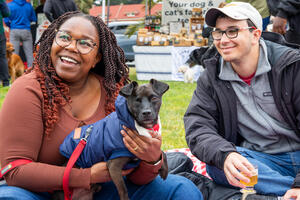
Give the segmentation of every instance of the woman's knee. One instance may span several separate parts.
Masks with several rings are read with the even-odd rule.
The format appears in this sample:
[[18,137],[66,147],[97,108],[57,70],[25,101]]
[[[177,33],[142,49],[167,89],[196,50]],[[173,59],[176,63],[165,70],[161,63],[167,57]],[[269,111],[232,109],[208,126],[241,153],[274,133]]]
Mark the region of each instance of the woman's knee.
[[[153,181],[148,184],[140,186],[141,185],[136,185],[129,181],[126,181],[126,183],[130,199],[134,200],[147,199],[177,200],[187,199],[192,200],[202,200],[203,198],[201,193],[199,189],[195,185],[192,181],[181,176],[169,174],[166,180],[163,180],[160,176],[156,177]],[[97,193],[94,199],[106,199],[113,200],[118,199],[118,194],[116,188],[112,182],[109,182],[102,185],[101,191]]]
[[163,180],[159,177],[160,182],[159,187],[163,187],[164,192],[165,191],[168,191],[168,195],[173,197],[169,199],[188,199],[192,200],[194,199],[201,200],[203,199],[202,195],[200,191],[192,181],[182,176],[169,174],[167,179],[165,181]]

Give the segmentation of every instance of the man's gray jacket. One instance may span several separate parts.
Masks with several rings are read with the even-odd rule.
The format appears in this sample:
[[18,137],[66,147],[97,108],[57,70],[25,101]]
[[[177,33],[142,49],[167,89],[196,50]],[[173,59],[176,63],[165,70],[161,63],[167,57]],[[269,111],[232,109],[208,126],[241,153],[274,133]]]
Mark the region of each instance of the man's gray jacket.
[[[235,145],[239,146],[243,139],[238,131],[237,118],[237,97],[229,81],[220,80],[218,76],[220,71],[219,60],[220,56],[214,47],[210,47],[205,51],[199,50],[201,63],[206,69],[201,75],[197,82],[197,87],[187,110],[184,116],[184,121],[187,143],[193,154],[202,161],[206,163],[217,167],[223,169],[224,162],[227,156],[230,152],[237,152]],[[272,68],[268,75],[273,96],[277,108],[285,120],[300,138],[300,48],[291,48],[268,40],[268,38],[283,44],[284,41],[280,35],[273,33],[266,33],[262,35],[267,46],[268,58]],[[292,187],[300,187],[300,173],[299,172]]]

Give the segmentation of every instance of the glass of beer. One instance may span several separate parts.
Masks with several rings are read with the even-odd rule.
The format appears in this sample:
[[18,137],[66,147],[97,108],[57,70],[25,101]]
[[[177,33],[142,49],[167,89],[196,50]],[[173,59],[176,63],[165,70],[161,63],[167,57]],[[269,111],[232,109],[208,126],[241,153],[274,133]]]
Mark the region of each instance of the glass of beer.
[[[253,165],[255,170],[253,171],[252,176],[249,177],[247,176],[250,180],[250,182],[248,182],[248,183],[241,180],[240,181],[242,184],[246,186],[245,188],[240,190],[242,193],[249,193],[253,194],[257,192],[254,189],[254,185],[257,184],[258,180],[258,169],[257,165]],[[243,172],[242,174],[244,175]]]

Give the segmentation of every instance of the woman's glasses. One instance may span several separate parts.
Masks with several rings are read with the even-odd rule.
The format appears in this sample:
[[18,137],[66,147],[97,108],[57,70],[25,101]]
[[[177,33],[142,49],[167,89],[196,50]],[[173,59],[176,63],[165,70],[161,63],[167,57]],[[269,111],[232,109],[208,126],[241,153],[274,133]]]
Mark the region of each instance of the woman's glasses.
[[222,37],[225,32],[226,36],[230,39],[233,39],[237,37],[240,30],[253,29],[255,30],[256,29],[253,25],[252,27],[236,28],[235,27],[229,28],[223,31],[219,30],[215,30],[211,32],[212,38],[215,40],[221,40]]
[[68,46],[72,43],[72,40],[75,40],[76,42],[76,47],[81,54],[87,54],[91,51],[92,51],[95,46],[97,46],[97,45],[93,40],[89,39],[73,39],[71,35],[64,31],[58,30],[55,37],[55,41],[57,44],[58,45],[64,48]]

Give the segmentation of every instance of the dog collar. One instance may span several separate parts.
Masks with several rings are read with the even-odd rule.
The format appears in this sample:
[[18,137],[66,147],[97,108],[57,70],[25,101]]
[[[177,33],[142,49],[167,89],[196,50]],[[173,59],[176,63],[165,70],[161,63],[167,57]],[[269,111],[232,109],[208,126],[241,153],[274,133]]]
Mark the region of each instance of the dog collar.
[[154,138],[160,135],[161,135],[161,126],[160,119],[158,116],[158,123],[154,125],[151,129],[147,129],[141,126],[135,121],[135,126],[139,134],[140,135],[145,136],[151,138],[151,137]]

